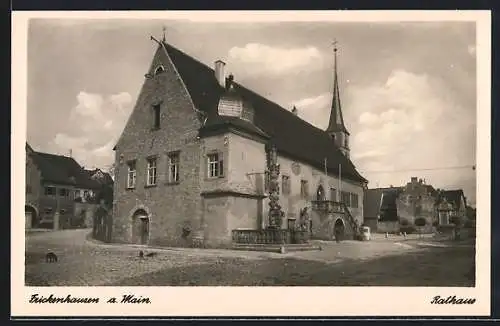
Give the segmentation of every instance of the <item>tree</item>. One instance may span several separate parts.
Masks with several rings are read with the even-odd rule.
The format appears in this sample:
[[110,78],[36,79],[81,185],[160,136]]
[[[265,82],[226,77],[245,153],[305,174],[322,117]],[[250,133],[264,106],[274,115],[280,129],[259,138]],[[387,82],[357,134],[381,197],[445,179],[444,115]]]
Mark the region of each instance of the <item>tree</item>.
[[421,217],[415,219],[415,225],[420,227],[424,227],[425,226],[427,222],[425,218]]
[[108,184],[102,184],[100,188],[97,192],[95,198],[96,196],[96,202],[99,203],[103,200],[106,207],[111,208],[113,204],[113,186]]

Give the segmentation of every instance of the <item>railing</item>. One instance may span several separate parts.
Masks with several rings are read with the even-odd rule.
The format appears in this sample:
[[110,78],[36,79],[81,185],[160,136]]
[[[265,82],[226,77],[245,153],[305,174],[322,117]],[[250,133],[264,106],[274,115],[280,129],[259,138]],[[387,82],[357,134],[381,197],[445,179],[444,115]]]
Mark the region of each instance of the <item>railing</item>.
[[259,230],[249,229],[242,229],[238,230],[232,230],[232,240],[234,243],[245,244],[274,244],[307,243],[309,240],[309,232],[307,231],[294,230],[280,229],[263,229]]
[[347,220],[351,227],[353,231],[353,236],[356,238],[359,234],[359,226],[356,222],[356,221],[350,213],[350,212],[345,203],[340,203],[343,208],[344,212],[344,216],[345,220]]
[[311,206],[312,210],[319,211],[337,213],[344,213],[345,209],[345,205],[342,203],[333,201],[329,201],[325,200],[326,201],[313,201],[311,202]]
[[352,230],[355,237],[359,234],[359,226],[354,219],[345,203],[330,201],[325,200],[325,201],[311,201],[312,210],[317,211],[328,213],[338,213],[343,214],[344,220],[348,223]]

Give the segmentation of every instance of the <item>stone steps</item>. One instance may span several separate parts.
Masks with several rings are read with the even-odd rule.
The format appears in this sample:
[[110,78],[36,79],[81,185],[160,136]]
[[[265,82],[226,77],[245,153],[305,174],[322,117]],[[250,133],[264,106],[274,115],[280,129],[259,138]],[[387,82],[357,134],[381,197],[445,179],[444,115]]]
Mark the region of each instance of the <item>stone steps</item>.
[[234,243],[231,249],[235,250],[254,251],[274,252],[279,253],[284,253],[300,251],[310,251],[321,250],[321,247],[317,245],[307,244],[282,244],[284,245],[276,244],[240,244]]

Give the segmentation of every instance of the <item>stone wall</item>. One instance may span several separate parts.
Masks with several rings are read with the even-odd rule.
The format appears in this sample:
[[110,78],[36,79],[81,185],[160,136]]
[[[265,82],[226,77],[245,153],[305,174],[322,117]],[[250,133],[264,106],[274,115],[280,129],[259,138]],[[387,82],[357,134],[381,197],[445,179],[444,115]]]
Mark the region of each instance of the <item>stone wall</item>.
[[384,222],[379,221],[377,225],[377,233],[398,233],[400,230],[400,225],[398,221],[382,221]]
[[[295,161],[278,153],[278,162],[280,165],[280,203],[285,213],[285,218],[292,217],[298,218],[300,210],[305,207],[310,207],[310,201],[316,200],[316,191],[321,184],[325,192],[325,199],[330,200],[340,201],[338,194],[339,186],[339,178],[335,176],[330,175],[326,178],[324,172],[307,164]],[[341,185],[342,191],[358,194],[358,208],[348,207],[349,210],[354,219],[361,225],[363,221],[363,197],[364,193],[362,185],[351,181],[347,179],[341,179]],[[290,178],[290,194],[284,194],[282,190],[282,176],[285,175]],[[308,195],[304,199],[301,195],[301,180],[308,180]],[[266,200],[264,207],[265,208],[264,215],[267,216],[268,201]],[[335,189],[336,195],[331,194],[331,188]],[[300,168],[292,168],[293,164]]]
[[[39,170],[33,160],[31,156],[29,150],[26,153],[26,158],[25,183],[26,181],[25,190],[26,195],[25,200],[25,205],[32,207],[35,211],[37,215],[39,215],[40,208],[39,205],[39,198],[43,193],[43,189],[41,185],[41,174]],[[39,219],[40,216],[35,216],[35,219]]]
[[[149,244],[170,245],[185,245],[182,229],[188,224],[194,229],[199,227],[201,215],[201,198],[200,193],[201,145],[197,135],[200,124],[199,117],[195,110],[189,95],[178,74],[163,48],[158,48],[149,71],[151,75],[159,64],[163,65],[165,71],[149,79],[145,80],[133,111],[117,144],[115,154],[116,169],[115,174],[113,214],[113,242],[132,242],[132,216],[137,209],[144,208],[149,212]],[[168,178],[168,152],[180,151],[179,183],[171,184]],[[157,157],[157,186],[146,187],[147,158],[153,155]],[[136,160],[136,185],[134,189],[127,189],[127,162],[131,160]],[[153,125],[153,105],[160,105],[160,128],[156,130]]]

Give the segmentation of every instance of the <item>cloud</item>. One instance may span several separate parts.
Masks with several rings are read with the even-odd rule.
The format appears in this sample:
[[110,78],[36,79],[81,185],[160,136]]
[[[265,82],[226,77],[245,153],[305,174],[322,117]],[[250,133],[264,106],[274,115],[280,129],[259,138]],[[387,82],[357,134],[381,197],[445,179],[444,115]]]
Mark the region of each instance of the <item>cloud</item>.
[[315,126],[321,129],[325,129],[328,124],[328,117],[330,112],[331,98],[332,97],[330,93],[324,93],[319,95],[311,97],[300,99],[290,103],[287,107],[291,107],[295,106],[298,111],[298,116]]
[[[370,187],[396,185],[403,185],[414,175],[425,179],[436,187],[461,188],[469,190],[467,194],[475,202],[475,177],[472,172],[464,169],[439,171],[407,171],[409,170],[468,165],[474,163],[475,141],[475,110],[457,101],[453,90],[439,78],[426,74],[417,74],[409,71],[396,69],[386,79],[369,85],[349,85],[342,95],[342,105],[345,122],[351,133],[351,157],[358,169],[370,182]],[[288,106],[297,106],[299,117],[321,129],[326,129],[330,112],[331,94],[326,93],[297,100]]]
[[[439,78],[425,74],[417,74],[402,70],[394,70],[384,82],[365,86],[349,86],[344,113],[345,121],[352,121],[351,138],[351,156],[360,171],[371,182],[371,186],[403,185],[414,175],[424,178],[436,187],[454,186],[465,180],[464,188],[472,189],[475,182],[475,177],[463,177],[474,172],[465,170],[425,171],[404,171],[409,170],[461,166],[474,163],[476,118],[474,108],[465,107],[456,100],[451,89]],[[394,171],[390,173],[377,173],[383,171]],[[470,196],[475,198],[475,194],[467,194]]]
[[91,94],[84,92],[80,92],[77,96],[78,105],[74,109],[72,113],[77,116],[88,116],[97,118],[101,117],[101,111],[103,103],[103,99],[101,95],[95,94]]
[[104,96],[100,94],[89,93],[81,91],[76,97],[77,104],[71,109],[68,129],[68,133],[58,133],[54,138],[49,145],[51,151],[58,153],[68,154],[71,149],[74,158],[87,167],[97,167],[104,168],[110,165],[113,161],[113,153],[112,149],[120,134],[132,109],[131,105],[132,101],[131,95],[125,92]]
[[303,48],[286,48],[272,47],[267,45],[256,43],[249,43],[242,47],[234,47],[230,49],[228,55],[230,60],[236,65],[240,65],[244,67],[245,71],[257,74],[266,74],[281,75],[296,70],[309,69],[313,69],[320,66],[323,62],[321,52],[316,48],[311,46]]

